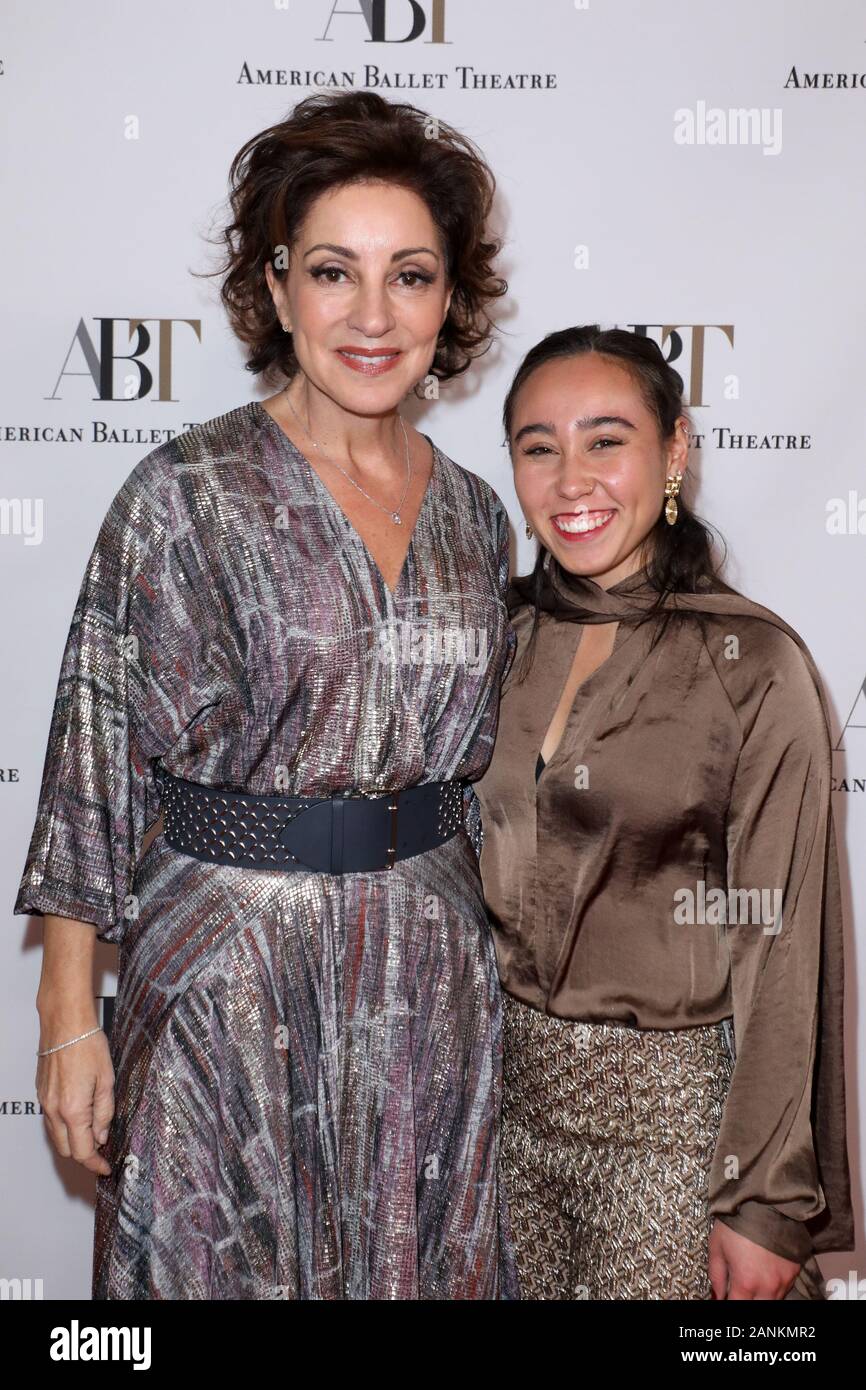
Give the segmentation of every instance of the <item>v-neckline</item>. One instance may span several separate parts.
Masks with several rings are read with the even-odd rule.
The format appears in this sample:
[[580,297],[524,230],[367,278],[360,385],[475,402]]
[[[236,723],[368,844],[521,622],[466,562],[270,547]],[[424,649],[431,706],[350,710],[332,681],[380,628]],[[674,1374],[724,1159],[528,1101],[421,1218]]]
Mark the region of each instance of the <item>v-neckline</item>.
[[432,448],[432,466],[418,512],[412,529],[402,565],[393,590],[388,584],[370,548],[354,524],[313,467],[310,461],[283,429],[260,400],[251,402],[259,410],[282,441],[302,463],[313,483],[354,536],[362,550],[372,571],[376,574],[392,602],[396,599],[404,579],[414,547],[416,535],[435,486],[438,486],[439,452],[435,442],[424,434]]
[[[543,764],[535,780],[536,788],[563,748],[567,730],[572,719],[579,696],[592,681],[609,667],[623,645],[634,632],[634,628],[614,619],[610,620],[618,622],[612,648],[608,656],[580,682],[573,693],[572,701],[567,711],[558,743]],[[582,637],[584,627],[595,625],[566,622],[563,626],[580,629],[576,642],[570,649],[564,678],[555,682],[555,699],[546,722],[542,722],[542,733],[536,749],[537,754],[536,767],[541,756],[541,748],[558,709],[567,684],[570,679],[574,662]],[[565,650],[564,644],[555,651],[552,663],[554,676],[561,676],[561,668],[556,659],[560,651]]]

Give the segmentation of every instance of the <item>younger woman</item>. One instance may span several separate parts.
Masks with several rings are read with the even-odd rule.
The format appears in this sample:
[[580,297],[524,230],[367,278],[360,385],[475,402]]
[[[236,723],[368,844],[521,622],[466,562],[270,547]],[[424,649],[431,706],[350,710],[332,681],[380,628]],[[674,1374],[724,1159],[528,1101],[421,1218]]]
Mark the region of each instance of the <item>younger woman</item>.
[[528,353],[509,392],[503,413],[519,501],[541,548],[533,574],[512,582],[509,599],[519,646],[505,685],[493,761],[477,786],[484,831],[481,867],[505,996],[503,1158],[523,1298],[664,1299],[822,1297],[814,1251],[852,1248],[853,1236],[845,1139],[841,918],[830,792],[830,744],[824,700],[812,658],[798,635],[775,614],[728,588],[714,571],[707,532],[678,495],[689,452],[680,378],[648,339],[592,326],[551,334]]

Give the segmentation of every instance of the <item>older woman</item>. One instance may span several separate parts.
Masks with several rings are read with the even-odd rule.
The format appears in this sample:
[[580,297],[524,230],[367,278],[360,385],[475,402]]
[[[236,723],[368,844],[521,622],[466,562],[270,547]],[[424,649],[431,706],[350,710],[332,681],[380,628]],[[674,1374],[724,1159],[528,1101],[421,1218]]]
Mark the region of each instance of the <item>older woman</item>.
[[[234,158],[223,297],[254,372],[286,380],[277,393],[213,418],[144,457],[113,500],[86,571],[61,670],[35,830],[15,910],[46,914],[38,1089],[56,1146],[99,1173],[93,1289],[97,1299],[424,1298],[483,1299],[514,1296],[514,1272],[497,1182],[501,998],[474,850],[463,821],[467,782],[485,769],[494,739],[500,681],[514,647],[504,601],[508,562],[508,518],[494,491],[403,420],[398,407],[413,387],[460,374],[491,336],[486,306],[505,289],[489,266],[497,243],[483,240],[493,176],[465,138],[417,110],[365,93],[311,96]],[[111,1041],[93,1027],[90,969],[94,937],[119,944],[118,993]]]
[[650,339],[589,325],[551,334],[526,354],[507,396],[504,417],[519,501],[541,548],[533,574],[513,581],[510,601],[519,647],[505,686],[494,758],[477,788],[483,824],[482,876],[493,922],[505,1002],[502,1157],[523,1297],[531,1299],[820,1298],[821,1276],[813,1254],[853,1246],[843,1080],[841,913],[830,792],[830,736],[817,671],[800,637],[777,615],[731,590],[716,574],[707,531],[679,494],[689,456],[681,380]]

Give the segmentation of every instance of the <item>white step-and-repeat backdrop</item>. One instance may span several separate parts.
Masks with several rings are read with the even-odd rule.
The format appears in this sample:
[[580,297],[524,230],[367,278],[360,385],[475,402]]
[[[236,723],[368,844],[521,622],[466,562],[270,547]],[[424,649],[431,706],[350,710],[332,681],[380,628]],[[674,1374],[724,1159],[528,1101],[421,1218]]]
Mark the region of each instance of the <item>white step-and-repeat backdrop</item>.
[[[701,511],[728,540],[730,582],[785,616],[811,646],[835,711],[835,804],[847,884],[848,1064],[851,1149],[861,1230],[860,1163],[864,1086],[856,1050],[866,999],[856,959],[866,931],[866,417],[864,409],[866,14],[861,0],[726,0],[535,0],[151,0],[146,6],[127,0],[6,0],[0,38],[3,317],[0,401],[3,635],[0,728],[1,869],[8,923],[2,942],[2,1279],[31,1279],[45,1298],[90,1297],[93,1178],[51,1149],[34,1093],[41,922],[11,915],[32,827],[59,664],[83,569],[108,503],[136,462],[170,434],[241,404],[257,389],[219,308],[215,282],[191,276],[215,264],[206,237],[220,228],[230,159],[242,143],[318,87],[368,87],[455,123],[480,146],[498,178],[496,224],[506,243],[499,270],[509,281],[497,346],[460,381],[411,416],[451,457],[493,483],[513,517],[515,567],[526,571],[534,558],[516,501],[500,424],[501,403],[519,357],[545,332],[594,321],[654,336],[688,383]],[[838,1296],[857,1296],[862,1250],[821,1260]],[[114,993],[114,948],[99,946],[99,993]]]

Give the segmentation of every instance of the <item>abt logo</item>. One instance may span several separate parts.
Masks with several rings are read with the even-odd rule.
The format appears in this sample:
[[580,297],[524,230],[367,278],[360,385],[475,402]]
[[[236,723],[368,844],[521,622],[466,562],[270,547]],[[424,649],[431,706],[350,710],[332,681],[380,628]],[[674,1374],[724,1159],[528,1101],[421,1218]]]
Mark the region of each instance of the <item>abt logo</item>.
[[[342,8],[339,0],[334,0],[324,33],[318,41],[334,42],[329,32],[336,15],[363,20],[369,36],[363,40],[369,43],[406,43],[416,40],[429,31],[428,43],[445,43],[445,0],[427,0],[425,5],[418,0],[358,0],[356,7]],[[401,33],[393,32],[399,22]],[[407,23],[410,27],[408,33],[402,31]],[[341,39],[345,34],[345,26],[342,26]]]
[[[201,319],[96,318],[96,334],[91,334],[83,319],[79,321],[49,400],[59,399],[58,388],[65,377],[90,376],[99,401],[137,400],[151,395],[156,372],[157,393],[154,399],[169,402],[177,400],[172,395],[173,329],[177,323],[189,327],[201,343]],[[119,394],[115,394],[118,373],[115,365],[119,363],[128,363]],[[149,366],[143,359],[156,340],[156,353]],[[125,343],[119,344],[120,335],[125,333]],[[131,345],[131,350],[123,352],[119,348]]]
[[734,325],[697,324],[677,325],[649,324],[626,324],[637,336],[649,336],[650,329],[660,329],[660,346],[663,351],[670,342],[670,350],[665,359],[671,365],[683,356],[686,337],[690,343],[687,395],[688,404],[693,407],[703,407],[708,403],[703,400],[706,340],[707,330],[719,330],[730,346],[734,347]]

